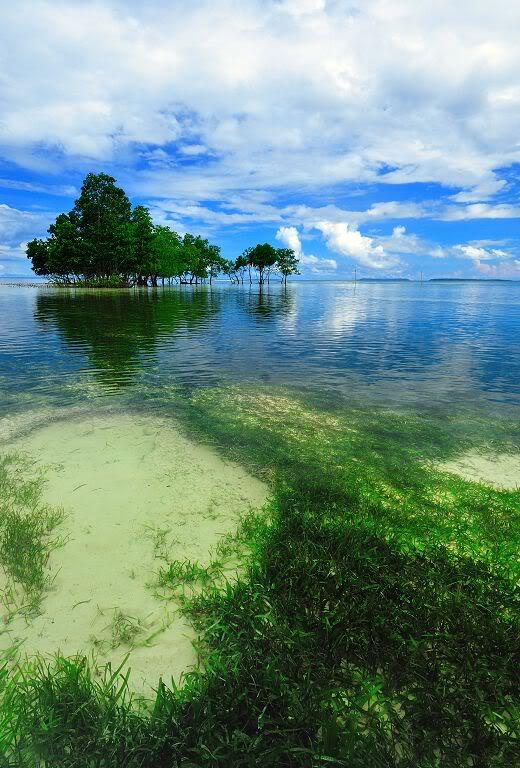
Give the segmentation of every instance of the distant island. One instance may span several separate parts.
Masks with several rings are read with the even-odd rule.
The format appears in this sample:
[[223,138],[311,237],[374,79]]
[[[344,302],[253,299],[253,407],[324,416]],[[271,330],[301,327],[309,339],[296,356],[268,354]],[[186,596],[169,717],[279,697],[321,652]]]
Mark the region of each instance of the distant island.
[[515,281],[503,278],[431,278],[427,282],[475,282],[481,283],[498,282],[515,282]]
[[70,213],[61,213],[48,229],[49,236],[45,239],[33,239],[27,245],[26,252],[36,275],[48,277],[54,284],[94,287],[112,287],[157,286],[159,280],[164,283],[196,284],[209,281],[221,274],[227,275],[233,283],[253,282],[253,277],[261,285],[277,275],[285,284],[288,276],[300,274],[298,267],[299,261],[294,251],[288,248],[275,248],[267,242],[247,248],[234,262],[221,257],[220,247],[197,235],[187,233],[181,236],[167,226],[154,224],[149,210],[142,205],[132,206],[124,190],[117,186],[114,178],[103,173],[97,174],[89,173],[83,181],[80,194]]

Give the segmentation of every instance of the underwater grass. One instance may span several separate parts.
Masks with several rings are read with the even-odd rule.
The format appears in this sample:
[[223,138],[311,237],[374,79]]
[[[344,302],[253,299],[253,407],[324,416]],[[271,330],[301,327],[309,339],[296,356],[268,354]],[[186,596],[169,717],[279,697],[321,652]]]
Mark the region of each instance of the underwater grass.
[[[210,423],[212,440],[266,479],[286,481],[290,485],[298,485],[301,493],[335,501],[350,510],[357,509],[359,515],[382,536],[399,537],[404,548],[425,549],[443,546],[459,554],[484,561],[488,567],[517,580],[520,575],[520,539],[519,492],[498,490],[436,469],[435,461],[450,458],[476,446],[483,451],[488,445],[485,436],[461,438],[456,418],[453,431],[444,416],[440,423],[425,414],[357,408],[323,410],[303,399],[288,394],[229,387],[225,389],[207,389],[196,392],[191,399],[191,422],[203,432]],[[517,425],[511,424],[511,435],[516,436]]]
[[[515,764],[520,742],[517,558],[520,494],[488,488],[435,470],[430,463],[461,447],[448,430],[434,429],[426,418],[403,414],[328,411],[284,394],[230,389],[194,393],[190,407],[192,427],[272,481],[273,496],[265,510],[245,516],[235,540],[224,540],[214,568],[165,559],[157,577],[199,631],[203,670],[188,674],[182,689],[159,681],[155,700],[146,704],[132,700],[122,669],[97,678],[85,659],[39,661],[22,675],[4,676],[1,712],[9,709],[10,737],[4,740],[5,766],[34,766],[34,754],[44,766],[176,767],[221,768],[232,766],[454,768],[497,768]],[[239,572],[233,580],[221,579],[222,560],[241,556]]]
[[50,581],[47,566],[51,551],[60,544],[60,539],[55,536],[55,530],[63,522],[64,514],[63,509],[50,507],[42,502],[42,491],[45,480],[44,471],[35,469],[34,463],[29,457],[18,454],[7,454],[0,457],[0,566],[4,572],[6,583],[4,602],[8,604],[21,589],[22,593],[22,600],[28,600],[33,609],[37,607],[43,591]]

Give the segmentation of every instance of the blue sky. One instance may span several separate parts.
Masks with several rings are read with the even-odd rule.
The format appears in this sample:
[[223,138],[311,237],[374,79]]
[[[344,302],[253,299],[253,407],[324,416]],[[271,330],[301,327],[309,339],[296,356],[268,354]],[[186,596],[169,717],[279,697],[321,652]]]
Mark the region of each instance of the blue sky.
[[230,259],[258,240],[291,246],[300,254],[303,277],[314,278],[375,277],[491,277],[520,278],[520,46],[520,5],[509,0],[436,0],[232,0],[68,1],[0,3],[0,279],[31,276],[24,251],[26,240],[43,235],[56,214],[70,208],[87,171],[111,172],[135,201],[149,205],[156,222],[210,237]]

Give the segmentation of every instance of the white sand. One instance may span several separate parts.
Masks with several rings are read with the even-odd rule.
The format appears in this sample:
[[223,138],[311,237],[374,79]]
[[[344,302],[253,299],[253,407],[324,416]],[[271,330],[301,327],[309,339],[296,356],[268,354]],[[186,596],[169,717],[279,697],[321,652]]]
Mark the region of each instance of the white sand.
[[500,488],[507,489],[520,489],[520,454],[508,454],[484,455],[474,452],[469,452],[456,459],[436,465],[442,470],[457,474],[469,480],[480,482]]
[[[4,627],[0,637],[0,652],[20,642],[23,653],[61,654],[95,653],[98,667],[109,662],[119,664],[130,651],[131,685],[136,690],[149,694],[161,677],[168,683],[172,677],[178,683],[183,672],[196,663],[193,629],[177,613],[174,603],[158,599],[148,585],[161,560],[156,557],[165,544],[171,559],[209,561],[209,551],[224,533],[235,529],[238,514],[264,502],[267,488],[237,465],[223,460],[212,449],[193,443],[181,435],[171,420],[114,413],[106,415],[83,415],[46,424],[23,437],[0,445],[2,451],[24,450],[51,467],[44,498],[48,503],[65,506],[68,516],[62,528],[69,541],[51,556],[52,572],[57,574],[50,591],[44,597],[41,615],[28,622],[20,615]],[[141,624],[141,631],[131,644],[123,642],[113,649],[112,621],[119,610]],[[147,646],[143,642],[156,633]]]

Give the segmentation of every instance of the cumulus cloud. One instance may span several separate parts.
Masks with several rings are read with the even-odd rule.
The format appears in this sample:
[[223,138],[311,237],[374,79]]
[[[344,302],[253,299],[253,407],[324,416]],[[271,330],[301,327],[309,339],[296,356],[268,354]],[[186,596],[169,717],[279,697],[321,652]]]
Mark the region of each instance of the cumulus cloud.
[[505,180],[496,178],[492,175],[488,180],[484,180],[472,188],[460,192],[452,196],[451,199],[457,202],[464,203],[472,203],[486,200],[507,188],[508,184]]
[[333,272],[337,269],[337,263],[335,259],[327,258],[320,258],[313,255],[307,255],[303,253],[300,236],[296,227],[290,226],[283,226],[278,229],[275,237],[287,247],[292,249],[299,259],[301,265],[309,267],[311,272],[315,274],[319,274]]
[[21,0],[2,9],[0,44],[3,55],[0,154],[26,166],[68,167],[71,162],[118,162],[132,158],[136,167],[152,145],[197,158],[205,148],[214,160],[211,168],[198,164],[144,169],[135,185],[144,194],[175,194],[206,185],[216,196],[228,190],[379,181],[386,183],[436,182],[463,190],[458,202],[479,202],[505,187],[500,172],[520,159],[516,128],[519,116],[518,75],[520,60],[516,31],[520,24],[520,6],[503,0],[493,4],[476,0],[469,15],[450,0],[438,0],[434,16],[428,3],[372,0],[359,4],[305,0],[202,0],[198,2],[151,0],[147,4],[109,0],[87,3],[71,0]]
[[[259,223],[303,233],[317,228],[331,251],[372,269],[398,268],[408,254],[466,258],[469,265],[490,264],[491,258],[473,259],[449,246],[430,243],[401,228],[403,221],[426,218],[448,222],[520,218],[512,169],[520,160],[517,126],[520,119],[520,53],[516,31],[520,25],[520,5],[506,0],[475,0],[470,10],[447,0],[438,0],[432,15],[431,4],[406,0],[367,0],[361,4],[322,0],[151,0],[145,4],[132,0],[22,0],[3,7],[0,27],[1,73],[0,159],[48,176],[47,183],[4,179],[0,185],[14,193],[72,194],[72,185],[58,182],[72,171],[74,184],[83,171],[103,169],[114,174],[129,193],[150,204],[156,221],[214,234],[219,228],[252,227]],[[0,207],[0,239],[10,245],[44,232],[53,215],[4,207]],[[357,205],[347,194],[373,189],[378,183],[381,201]],[[388,235],[372,234],[383,221],[394,227]],[[392,191],[392,185],[414,185],[407,201],[405,190]],[[342,204],[322,204],[340,191]],[[301,253],[303,259],[335,262]]]
[[292,249],[297,256],[302,255],[302,249],[300,237],[296,227],[290,226],[281,226],[276,233],[276,239],[280,240],[285,246]]
[[0,269],[3,278],[14,277],[25,277],[34,276],[30,268],[30,264],[27,259],[25,251],[26,247],[26,242],[22,242],[17,244],[11,245],[4,243],[0,243]]
[[323,234],[328,248],[335,252],[351,258],[358,263],[371,269],[383,269],[398,266],[400,260],[386,252],[382,245],[375,243],[373,238],[363,235],[347,223],[324,221],[315,223],[315,227]]
[[26,211],[17,209],[4,204],[0,204],[0,257],[3,267],[2,271],[5,276],[27,276],[31,275],[30,266],[25,251],[27,241],[35,236],[44,235],[51,219],[54,214]]

